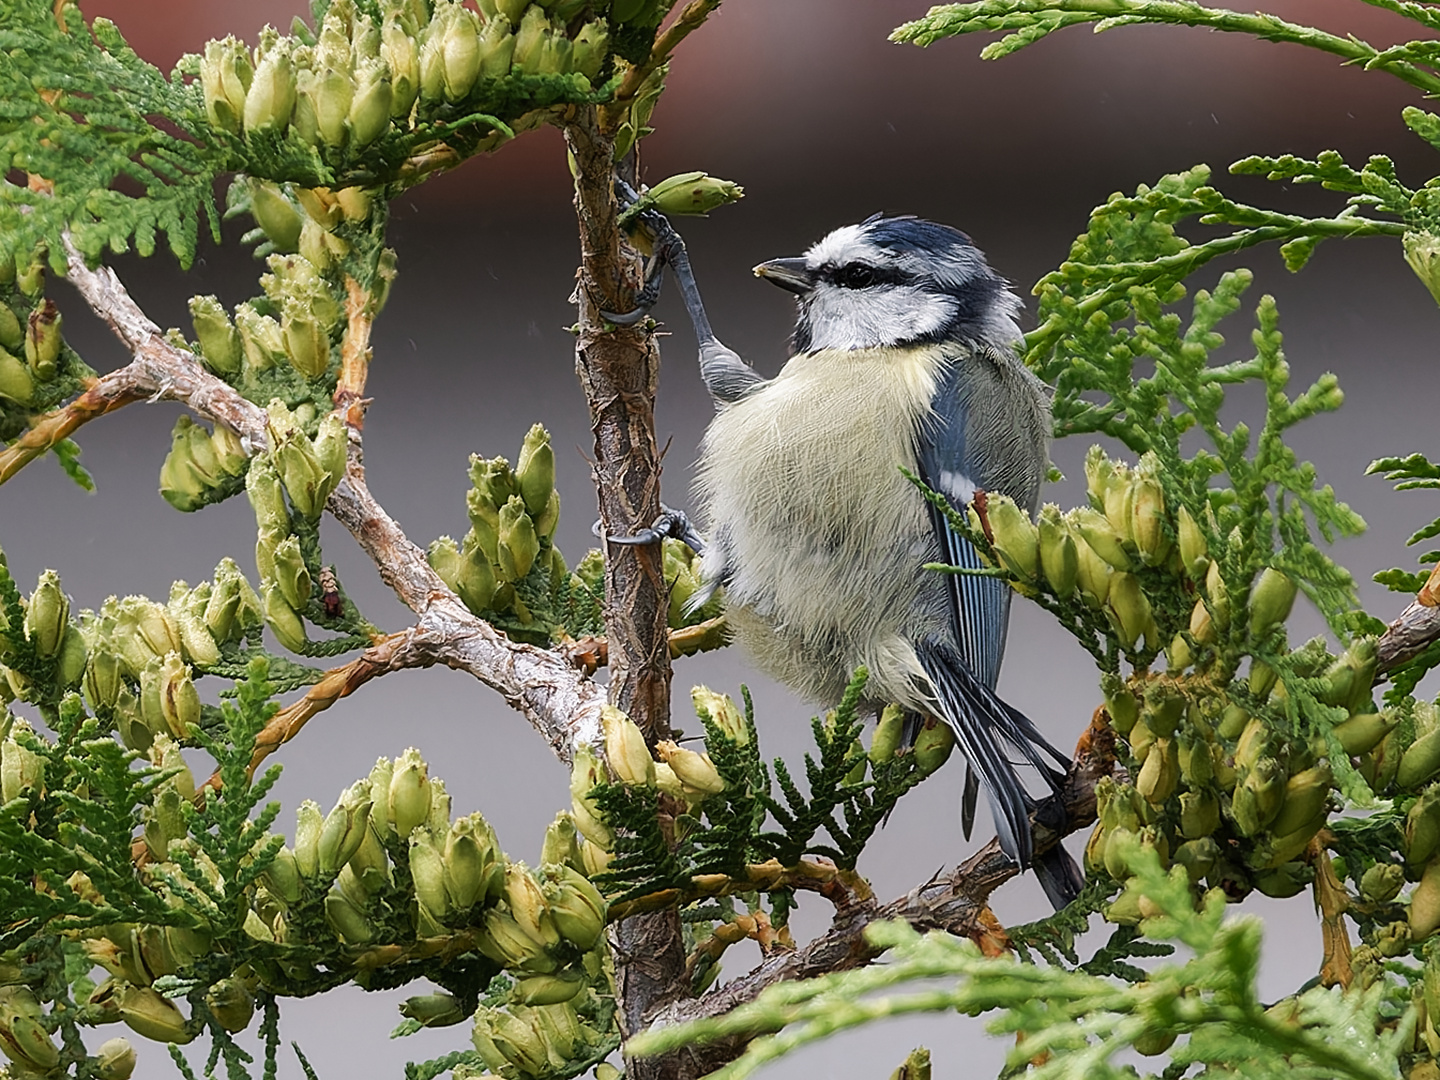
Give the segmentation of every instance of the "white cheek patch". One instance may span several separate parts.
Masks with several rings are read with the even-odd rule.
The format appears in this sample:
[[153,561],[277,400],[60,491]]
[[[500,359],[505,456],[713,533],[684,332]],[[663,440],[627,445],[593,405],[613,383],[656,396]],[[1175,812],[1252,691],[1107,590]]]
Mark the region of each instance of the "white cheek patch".
[[928,337],[942,330],[955,315],[955,301],[951,297],[925,291],[915,286],[885,286],[866,289],[849,289],[827,284],[818,287],[805,302],[805,314],[810,331],[811,348],[847,350],[884,347]]
[[938,482],[939,490],[961,506],[965,506],[972,502],[977,489],[973,480],[961,473],[946,470],[941,472]]

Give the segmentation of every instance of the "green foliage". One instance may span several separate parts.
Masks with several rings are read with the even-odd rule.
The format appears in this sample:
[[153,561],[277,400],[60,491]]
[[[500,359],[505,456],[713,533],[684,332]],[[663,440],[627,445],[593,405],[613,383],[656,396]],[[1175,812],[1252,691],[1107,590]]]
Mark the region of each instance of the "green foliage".
[[[688,890],[694,877],[718,873],[745,882],[749,865],[773,860],[786,869],[813,855],[831,860],[842,870],[853,870],[863,849],[901,797],[929,774],[910,752],[876,763],[868,758],[858,739],[865,722],[858,708],[867,675],[863,669],[855,674],[838,709],[811,722],[817,752],[804,754],[806,795],[781,758],[768,768],[760,755],[752,707],[747,692],[742,731],[732,731],[700,708],[708,753],[724,786],[720,793],[707,796],[675,821],[673,838],[668,835],[658,812],[660,793],[656,787],[615,783],[598,785],[593,794],[607,824],[617,831],[613,860],[601,878],[613,905],[668,889]],[[765,829],[767,819],[779,828]]]
[[1212,891],[1198,906],[1182,869],[1164,874],[1154,856],[1136,849],[1137,877],[1157,913],[1140,927],[1146,939],[1182,944],[1191,955],[1184,962],[1161,965],[1132,983],[1099,975],[982,956],[974,944],[936,931],[922,936],[904,923],[875,924],[867,932],[873,944],[889,948],[887,964],[768,988],[754,1001],[717,1018],[648,1031],[627,1042],[626,1054],[649,1055],[730,1036],[755,1037],[739,1060],[712,1075],[715,1080],[738,1080],[801,1046],[876,1020],[923,1012],[996,1013],[989,1030],[1017,1038],[1008,1065],[1040,1080],[1134,1077],[1133,1067],[1116,1063],[1115,1056],[1130,1049],[1152,1054],[1170,1049],[1170,1076],[1198,1063],[1218,1075],[1242,1068],[1246,1077],[1393,1078],[1395,1061],[1410,1030],[1406,1023],[1380,1034],[1383,988],[1348,993],[1316,987],[1267,1010],[1257,997],[1256,980],[1262,922],[1253,916],[1226,918],[1226,898]]
[[[210,185],[227,163],[223,151],[208,138],[197,89],[171,81],[135,54],[107,19],[87,26],[73,3],[62,6],[63,25],[49,0],[14,0],[0,34],[0,175],[17,168],[51,180],[54,192],[44,196],[7,181],[0,190],[0,261],[49,249],[52,268],[64,270],[64,254],[59,235],[68,228],[80,249],[95,259],[107,247],[119,253],[134,245],[141,254],[153,253],[159,232],[184,266],[193,260],[201,218],[208,219],[214,239],[220,238]],[[117,181],[140,186],[142,194],[128,194],[116,187]],[[166,117],[164,128],[151,120]]]

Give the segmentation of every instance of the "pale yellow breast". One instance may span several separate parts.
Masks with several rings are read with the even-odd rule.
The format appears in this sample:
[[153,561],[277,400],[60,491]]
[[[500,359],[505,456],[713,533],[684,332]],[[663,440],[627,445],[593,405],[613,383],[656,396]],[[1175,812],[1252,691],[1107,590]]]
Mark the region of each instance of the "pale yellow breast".
[[[917,428],[928,419],[942,364],[939,349],[869,350],[822,352],[794,357],[775,380],[719,413],[704,439],[698,489],[708,530],[732,576],[727,592],[730,604],[746,606],[765,628],[764,639],[749,642],[757,660],[778,673],[824,660],[831,665],[873,664],[893,650],[898,629],[912,614],[925,560],[934,556],[934,544],[925,504],[900,467],[914,471]],[[786,648],[804,655],[766,655]]]

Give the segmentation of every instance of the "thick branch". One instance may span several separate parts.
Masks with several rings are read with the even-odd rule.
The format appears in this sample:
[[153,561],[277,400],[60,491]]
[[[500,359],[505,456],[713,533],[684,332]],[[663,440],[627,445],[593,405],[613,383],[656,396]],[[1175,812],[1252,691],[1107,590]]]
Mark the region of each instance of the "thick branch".
[[[429,566],[423,551],[412,543],[372,496],[365,483],[358,432],[352,424],[351,449],[346,478],[331,496],[327,508],[355,537],[385,581],[420,618],[415,627],[368,650],[355,662],[370,673],[349,688],[387,670],[439,663],[468,672],[499,692],[540,731],[562,759],[568,761],[577,742],[598,744],[602,692],[560,654],[512,641],[467,610]],[[90,393],[117,386],[133,400],[158,397],[181,401],[194,411],[236,431],[252,450],[266,445],[265,412],[201,366],[189,352],[171,345],[133,300],[110,268],[89,269],[73,246],[69,250],[69,278],[86,301],[135,356],[129,365],[102,378]],[[350,358],[348,386],[358,395],[368,352],[369,318],[353,306],[344,354]],[[310,715],[320,709],[311,706],[293,705]]]
[[[654,410],[660,358],[647,320],[630,327],[610,325],[601,312],[631,311],[643,279],[641,259],[621,237],[614,185],[614,143],[603,129],[598,109],[588,105],[573,112],[565,127],[567,144],[576,164],[576,207],[581,245],[581,264],[576,292],[580,314],[575,365],[588,402],[594,436],[594,474],[603,536],[631,536],[660,513],[660,457],[654,433]],[[652,743],[669,736],[670,672],[667,587],[659,545],[605,545],[605,614],[611,702],[626,711]],[[645,1015],[658,1006],[688,994],[686,952],[677,909],[639,915],[621,922],[613,929],[621,1032],[627,1036],[639,1030]],[[631,1080],[687,1080],[698,1075],[677,1057],[655,1059],[640,1066]]]
[[1378,671],[1382,673],[1398,667],[1417,656],[1440,637],[1440,606],[1424,603],[1421,597],[1409,604],[1389,626],[1377,643]]
[[[803,948],[768,958],[755,969],[698,999],[672,1003],[646,1018],[651,1025],[666,1025],[722,1015],[753,999],[765,988],[778,982],[812,977],[870,964],[880,954],[863,936],[870,922],[902,918],[918,929],[941,929],[984,942],[995,942],[998,928],[987,906],[990,894],[1020,871],[1002,851],[996,838],[950,873],[935,878],[888,904],[858,903],[837,911],[832,929]],[[1053,848],[1064,836],[1088,826],[1096,820],[1095,785],[1115,767],[1115,735],[1103,710],[1097,710],[1089,728],[1081,737],[1062,795],[1067,820],[1059,832],[1032,817],[1036,854]],[[723,1042],[690,1050],[706,1073],[733,1059],[742,1047]]]

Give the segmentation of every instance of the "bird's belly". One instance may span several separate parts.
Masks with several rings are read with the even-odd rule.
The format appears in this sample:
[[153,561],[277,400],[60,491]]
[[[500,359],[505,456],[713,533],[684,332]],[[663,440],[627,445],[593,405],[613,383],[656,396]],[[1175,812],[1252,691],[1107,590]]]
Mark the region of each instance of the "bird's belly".
[[737,637],[763,669],[814,699],[833,703],[857,665],[870,669],[872,695],[898,700],[917,667],[906,641],[938,620],[944,586],[922,564],[939,556],[925,503],[900,468],[915,472],[916,426],[927,417],[935,378],[926,370],[895,373],[895,364],[916,365],[906,354],[828,354],[830,364],[849,363],[844,379],[811,365],[786,375],[720,413],[705,436],[700,473],[700,495],[709,535],[717,541],[712,557],[728,571],[727,600]]

